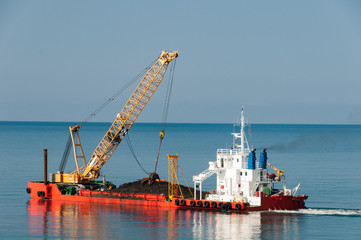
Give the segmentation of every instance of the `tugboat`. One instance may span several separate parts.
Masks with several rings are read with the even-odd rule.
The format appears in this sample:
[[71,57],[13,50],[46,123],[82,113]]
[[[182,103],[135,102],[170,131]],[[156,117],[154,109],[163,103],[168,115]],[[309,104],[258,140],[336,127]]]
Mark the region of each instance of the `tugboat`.
[[[244,111],[242,108],[241,115],[240,132],[232,133],[233,137],[233,144],[232,148],[222,149],[217,149],[217,160],[209,163],[208,169],[193,177],[194,185],[194,200],[191,204],[212,206],[228,211],[250,211],[273,210],[291,210],[305,208],[305,200],[309,197],[306,195],[298,195],[300,184],[292,189],[287,189],[284,173],[284,171],[277,169],[268,162],[267,152],[265,148],[260,154],[259,162],[256,161],[256,149],[251,149],[248,144],[244,129],[246,125],[244,118]],[[205,200],[202,200],[202,182],[214,174],[217,174],[217,185],[215,190],[207,196]],[[277,174],[268,174],[267,165],[274,169]],[[282,189],[276,189],[275,184],[283,184]],[[197,199],[196,188],[200,191],[199,197]]]

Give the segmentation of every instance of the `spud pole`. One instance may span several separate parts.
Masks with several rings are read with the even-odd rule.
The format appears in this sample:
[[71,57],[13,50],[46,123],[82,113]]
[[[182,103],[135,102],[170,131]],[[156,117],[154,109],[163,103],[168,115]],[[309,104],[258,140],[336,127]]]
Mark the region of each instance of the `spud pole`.
[[44,185],[47,185],[48,181],[47,180],[47,149],[42,150],[44,151]]

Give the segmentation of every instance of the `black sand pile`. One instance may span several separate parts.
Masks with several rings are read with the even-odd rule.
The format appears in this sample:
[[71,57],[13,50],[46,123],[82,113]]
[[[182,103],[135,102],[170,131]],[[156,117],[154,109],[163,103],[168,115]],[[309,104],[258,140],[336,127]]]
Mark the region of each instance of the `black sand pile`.
[[[153,184],[143,183],[142,185],[141,180],[136,181],[128,183],[121,185],[117,188],[110,190],[112,192],[130,193],[143,194],[157,194],[162,195],[160,194],[167,196],[168,194],[168,182],[154,182]],[[187,186],[184,186],[180,185],[181,190],[183,194],[184,198],[192,198],[192,196]],[[203,197],[203,199],[207,193],[208,195],[208,192],[202,192]],[[190,187],[192,194],[194,194],[194,188]],[[181,196],[179,189],[178,190],[178,196]],[[197,191],[197,195],[199,199],[199,191]]]

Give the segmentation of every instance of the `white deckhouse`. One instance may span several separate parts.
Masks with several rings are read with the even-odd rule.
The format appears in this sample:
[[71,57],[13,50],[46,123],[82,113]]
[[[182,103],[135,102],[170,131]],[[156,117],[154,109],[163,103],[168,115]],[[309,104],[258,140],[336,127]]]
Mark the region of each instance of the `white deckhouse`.
[[[276,182],[282,182],[285,184],[284,177],[278,176],[276,180],[268,175],[267,168],[267,156],[266,149],[261,152],[259,161],[256,162],[255,149],[250,149],[244,131],[245,124],[244,117],[244,111],[242,108],[241,113],[240,133],[232,133],[233,137],[233,147],[228,149],[217,149],[217,160],[214,162],[209,162],[209,168],[198,175],[193,176],[194,186],[195,191],[194,195],[197,200],[196,189],[198,189],[202,192],[202,182],[214,174],[217,174],[217,187],[212,193],[208,195],[207,200],[234,202],[243,202],[255,206],[261,205],[261,195],[271,195],[272,191],[272,184]],[[286,189],[284,184],[283,193],[291,195],[291,190]],[[202,194],[198,197],[202,199]]]

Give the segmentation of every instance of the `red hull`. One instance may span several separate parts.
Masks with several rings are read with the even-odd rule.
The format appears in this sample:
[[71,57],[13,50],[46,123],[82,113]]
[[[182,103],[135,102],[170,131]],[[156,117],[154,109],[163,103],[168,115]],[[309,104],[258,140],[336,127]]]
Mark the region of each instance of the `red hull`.
[[[28,188],[27,190],[33,199],[45,199],[69,201],[86,202],[113,203],[128,205],[159,206],[163,209],[184,209],[207,210],[220,211],[225,209],[222,205],[227,204],[224,202],[187,199],[174,199],[171,201],[167,201],[165,195],[145,194],[129,194],[104,191],[84,190],[80,190],[78,195],[63,195],[59,190],[56,184],[50,183],[46,184],[39,182],[28,182]],[[256,211],[279,210],[291,210],[300,209],[305,207],[305,200],[309,197],[306,195],[302,195],[300,196],[279,196],[261,197],[261,206],[247,206],[242,203],[232,202],[226,210],[233,212]]]

